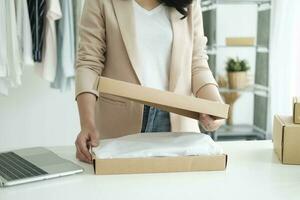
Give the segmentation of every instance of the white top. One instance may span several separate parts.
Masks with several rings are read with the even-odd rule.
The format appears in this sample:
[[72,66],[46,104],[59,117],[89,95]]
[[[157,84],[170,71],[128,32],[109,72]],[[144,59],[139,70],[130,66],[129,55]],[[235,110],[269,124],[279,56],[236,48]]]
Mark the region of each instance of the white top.
[[117,138],[107,139],[101,140],[99,146],[93,149],[93,151],[97,157],[102,159],[119,158],[134,158],[157,157],[162,157],[160,156],[169,157],[183,156],[200,155],[219,155],[223,154],[223,150],[212,140],[210,136],[200,133],[181,133],[162,132],[153,134],[145,133],[133,134]]
[[[292,200],[299,200],[300,182],[300,165],[286,165],[280,164],[273,150],[272,141],[235,141],[233,142],[218,142],[228,155],[228,165],[226,171],[165,173],[116,175],[95,175],[92,166],[78,161],[75,156],[76,149],[74,146],[64,147],[51,147],[50,149],[59,155],[80,165],[85,169],[84,173],[55,179],[46,181],[42,181],[8,188],[0,188],[0,200],[7,200],[17,199],[26,200],[45,200],[63,200],[67,199],[78,200],[89,199],[97,199],[114,200],[119,199],[142,200],[164,199],[181,200],[185,199],[190,200],[197,200],[201,199],[212,200],[233,200],[237,199],[250,200],[281,200],[285,199]],[[0,151],[8,150],[0,147]]]
[[22,0],[17,0],[15,1],[0,1],[0,11],[1,15],[0,20],[0,42],[1,46],[0,49],[0,94],[4,95],[8,95],[8,89],[11,87],[16,87],[21,85],[21,78],[23,66],[33,66],[32,52],[31,35],[30,25],[27,2]]
[[37,63],[36,65],[36,69],[39,74],[46,80],[50,82],[52,82],[55,80],[57,64],[57,40],[56,35],[57,37],[55,22],[60,19],[62,18],[62,13],[59,0],[48,0],[47,3],[46,13],[45,36],[45,40],[43,54],[42,63]]
[[[7,42],[6,36],[7,32],[6,27],[6,16],[2,17],[0,17],[0,26],[1,24],[0,33],[0,41],[1,45],[0,52],[0,78],[7,77],[8,73],[7,66],[7,51],[6,46],[7,46],[6,42]],[[0,13],[6,13],[6,2],[4,1],[0,1]]]
[[141,72],[142,76],[143,86],[164,90],[168,90],[169,82],[169,68],[173,37],[173,33],[169,15],[168,8],[161,4],[155,8],[149,11],[140,6],[135,0],[133,0],[135,18],[136,36],[136,40],[138,52],[141,62]]
[[[1,46],[0,48],[4,48],[4,53],[2,49],[0,58],[5,57],[0,63],[0,94],[8,95],[8,87],[17,87],[21,85],[21,81],[22,69],[21,62],[22,62],[20,54],[20,48],[18,38],[18,31],[16,15],[16,10],[15,1],[4,1],[0,4],[1,10],[0,8],[1,14],[1,29],[3,29],[0,33],[0,37],[2,37]],[[5,42],[2,42],[2,38]]]
[[22,65],[24,67],[33,66],[34,64],[33,58],[32,55],[32,40],[30,22],[27,1],[17,0],[15,1],[16,5],[16,11],[17,23],[18,39],[20,47],[20,53]]

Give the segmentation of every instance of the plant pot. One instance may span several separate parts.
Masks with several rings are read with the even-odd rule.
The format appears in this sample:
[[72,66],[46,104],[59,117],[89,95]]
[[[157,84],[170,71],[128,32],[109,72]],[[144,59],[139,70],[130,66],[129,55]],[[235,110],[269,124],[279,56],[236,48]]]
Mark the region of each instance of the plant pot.
[[247,72],[229,72],[227,73],[228,77],[228,84],[230,89],[242,89],[246,87],[247,87],[247,81],[248,83],[247,76]]

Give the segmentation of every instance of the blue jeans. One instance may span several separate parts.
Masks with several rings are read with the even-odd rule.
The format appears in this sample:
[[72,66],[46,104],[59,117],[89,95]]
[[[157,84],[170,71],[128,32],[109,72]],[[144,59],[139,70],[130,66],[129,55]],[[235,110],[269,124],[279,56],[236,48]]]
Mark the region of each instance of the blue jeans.
[[171,130],[170,121],[170,117],[169,112],[166,112],[150,106],[144,105],[143,120],[142,125],[142,129],[141,131],[142,133],[147,132],[170,132]]

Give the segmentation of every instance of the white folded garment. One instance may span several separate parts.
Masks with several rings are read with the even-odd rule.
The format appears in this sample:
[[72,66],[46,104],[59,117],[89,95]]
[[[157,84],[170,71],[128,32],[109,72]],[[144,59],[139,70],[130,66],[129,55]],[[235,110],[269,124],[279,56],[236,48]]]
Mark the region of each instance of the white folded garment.
[[180,156],[203,155],[218,155],[223,154],[223,150],[212,140],[210,136],[200,133],[181,133],[163,132],[158,133],[141,133],[130,135],[125,136],[118,138],[101,140],[99,146],[92,149],[97,158],[103,159],[120,158],[133,158],[156,157],[169,157]]

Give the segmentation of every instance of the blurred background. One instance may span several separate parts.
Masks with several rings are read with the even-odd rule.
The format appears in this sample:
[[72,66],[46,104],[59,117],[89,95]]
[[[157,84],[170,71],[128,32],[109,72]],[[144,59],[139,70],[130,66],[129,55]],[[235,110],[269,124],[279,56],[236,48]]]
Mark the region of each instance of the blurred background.
[[[205,34],[208,38],[207,52],[209,56],[209,63],[212,71],[220,86],[220,90],[226,102],[232,105],[229,121],[215,133],[209,133],[216,140],[254,140],[271,139],[272,129],[272,118],[275,113],[286,115],[292,115],[292,97],[300,94],[300,61],[299,57],[300,49],[300,15],[298,11],[300,7],[300,1],[295,0],[202,0],[203,22]],[[48,78],[41,72],[36,65],[29,62],[19,66],[18,81],[14,84],[10,84],[6,77],[0,76],[0,148],[18,148],[32,146],[43,146],[72,145],[80,129],[79,118],[74,93],[74,73],[66,74],[62,73],[64,81],[57,83],[57,77]],[[47,18],[45,26],[52,20],[58,29],[66,32],[59,32],[57,40],[64,46],[57,46],[68,52],[75,52],[77,43],[77,26],[83,4],[83,0],[76,0],[63,4],[60,13],[62,17],[52,18]],[[8,18],[15,21],[21,38],[21,50],[26,49],[26,38],[22,33],[26,31],[20,24],[24,24],[21,17],[24,13],[17,11],[24,7],[16,0],[15,7],[15,19]],[[70,45],[63,39],[69,33],[60,27],[63,23],[71,25],[70,29],[74,29],[73,48],[69,50]],[[15,58],[13,48],[8,51],[6,56]],[[57,66],[57,74],[64,69],[63,64]],[[60,16],[55,13],[48,8],[49,16]],[[0,37],[1,44],[10,40]],[[8,23],[7,19],[2,19],[1,23]],[[73,17],[64,17],[67,12]]]

